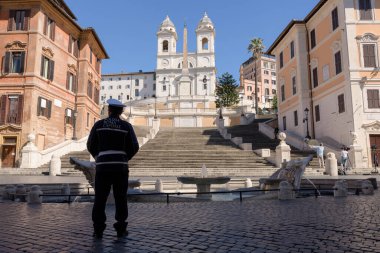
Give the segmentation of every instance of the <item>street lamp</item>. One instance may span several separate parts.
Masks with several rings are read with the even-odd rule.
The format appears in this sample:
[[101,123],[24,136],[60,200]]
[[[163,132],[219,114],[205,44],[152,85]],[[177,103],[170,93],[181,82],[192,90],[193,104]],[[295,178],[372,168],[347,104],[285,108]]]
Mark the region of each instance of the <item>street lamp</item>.
[[304,117],[303,122],[304,124],[306,121],[307,133],[305,138],[309,140],[311,139],[309,132],[308,123],[309,118],[308,120],[309,109],[307,107],[304,111],[305,115],[305,119]]
[[154,106],[154,119],[157,119],[157,111],[156,107],[157,99],[156,95],[153,95],[155,101]]

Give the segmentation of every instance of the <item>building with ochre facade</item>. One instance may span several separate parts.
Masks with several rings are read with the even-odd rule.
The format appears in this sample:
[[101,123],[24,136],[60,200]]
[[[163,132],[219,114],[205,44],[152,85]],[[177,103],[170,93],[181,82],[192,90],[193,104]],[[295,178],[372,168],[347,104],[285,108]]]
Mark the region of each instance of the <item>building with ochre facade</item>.
[[0,0],[0,54],[4,60],[1,67],[0,86],[0,168],[15,167],[19,165],[21,148],[26,144],[28,134],[34,134],[36,147],[41,151],[72,139],[78,139],[87,136],[94,122],[99,119],[99,88],[101,76],[101,61],[108,56],[94,29],[80,27],[76,21],[76,17],[63,0],[38,0],[34,1],[20,0]]

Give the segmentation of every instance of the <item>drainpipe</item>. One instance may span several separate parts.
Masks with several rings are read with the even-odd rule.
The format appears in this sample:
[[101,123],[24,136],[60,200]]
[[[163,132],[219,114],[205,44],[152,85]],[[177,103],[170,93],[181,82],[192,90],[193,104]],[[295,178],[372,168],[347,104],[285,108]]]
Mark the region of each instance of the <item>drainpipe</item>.
[[310,116],[309,121],[311,124],[311,135],[312,139],[315,139],[315,134],[314,115],[313,95],[313,88],[311,74],[310,63],[311,65],[310,54],[310,48],[309,35],[309,31],[305,22],[306,35],[307,45],[307,70],[308,76],[309,92],[310,104],[309,102]]

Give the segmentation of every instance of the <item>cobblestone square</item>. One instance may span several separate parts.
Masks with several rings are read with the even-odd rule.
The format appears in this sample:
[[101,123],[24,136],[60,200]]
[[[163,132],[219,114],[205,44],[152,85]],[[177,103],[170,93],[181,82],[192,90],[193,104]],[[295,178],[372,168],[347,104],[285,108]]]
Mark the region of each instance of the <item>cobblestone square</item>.
[[289,201],[267,200],[244,200],[242,204],[237,201],[229,202],[203,202],[181,203],[129,203],[129,236],[118,240],[112,227],[114,212],[114,206],[107,206],[107,228],[102,240],[92,239],[91,203],[55,204],[30,205],[23,203],[1,203],[0,230],[0,252],[380,252],[380,213],[379,209],[380,203],[379,192],[372,196],[350,196],[346,198],[321,197],[317,198],[302,198]]

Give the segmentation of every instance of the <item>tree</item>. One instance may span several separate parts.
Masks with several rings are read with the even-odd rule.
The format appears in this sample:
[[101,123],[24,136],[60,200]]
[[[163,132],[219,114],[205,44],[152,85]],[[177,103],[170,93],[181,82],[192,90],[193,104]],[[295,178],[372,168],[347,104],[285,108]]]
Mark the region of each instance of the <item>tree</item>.
[[272,107],[274,111],[277,111],[278,107],[277,106],[278,101],[277,103],[277,97],[276,94],[273,98],[272,103]]
[[252,56],[255,62],[255,106],[255,110],[257,114],[258,112],[258,94],[257,75],[257,60],[259,59],[265,48],[263,44],[263,40],[260,38],[252,38],[248,46],[248,51],[252,53]]
[[232,75],[227,72],[220,77],[218,77],[218,83],[216,89],[216,104],[217,108],[228,107],[239,103],[239,95],[238,93],[236,80],[234,79]]

